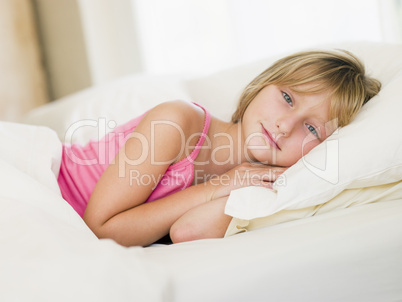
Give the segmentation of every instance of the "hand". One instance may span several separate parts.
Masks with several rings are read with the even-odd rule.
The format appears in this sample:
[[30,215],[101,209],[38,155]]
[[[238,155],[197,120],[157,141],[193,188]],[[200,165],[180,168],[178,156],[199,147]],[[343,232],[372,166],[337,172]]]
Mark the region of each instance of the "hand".
[[210,194],[208,200],[224,197],[229,195],[231,191],[239,188],[251,186],[262,186],[268,188],[272,188],[273,182],[288,168],[274,166],[270,166],[258,163],[242,163],[242,164],[219,176],[211,178],[207,183],[212,189]]

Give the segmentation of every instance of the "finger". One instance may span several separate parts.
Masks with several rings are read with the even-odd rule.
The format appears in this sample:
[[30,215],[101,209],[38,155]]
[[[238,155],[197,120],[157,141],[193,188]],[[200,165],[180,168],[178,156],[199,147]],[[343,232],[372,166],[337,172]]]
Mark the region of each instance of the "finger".
[[273,181],[269,181],[263,180],[260,178],[254,177],[246,180],[243,180],[242,185],[243,186],[247,187],[252,186],[264,187],[272,189],[273,185]]
[[271,189],[273,188],[273,182],[267,181],[262,181],[261,184],[261,186]]
[[253,168],[263,168],[272,167],[272,166],[258,162],[248,162],[247,165],[248,167]]
[[289,168],[287,167],[274,166],[259,164],[249,164],[251,165],[244,170],[248,171],[252,171],[265,170],[263,171],[271,170],[276,172],[277,173],[282,173],[284,172]]
[[262,181],[268,181],[272,182],[276,180],[282,173],[283,172],[278,172],[270,170],[271,171],[255,171],[251,173],[250,173],[249,177],[252,178],[258,179]]
[[285,167],[273,166],[268,166],[266,169],[274,171],[278,173],[282,173],[286,171],[289,168]]
[[248,163],[243,163],[250,167],[253,167],[272,168],[284,170],[288,169],[290,167],[278,166],[274,165],[266,164],[259,162],[246,162]]

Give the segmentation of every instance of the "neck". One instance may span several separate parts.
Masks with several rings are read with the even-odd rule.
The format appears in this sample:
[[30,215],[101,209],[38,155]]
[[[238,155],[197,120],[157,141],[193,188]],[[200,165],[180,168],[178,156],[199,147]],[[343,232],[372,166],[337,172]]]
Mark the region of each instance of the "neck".
[[220,166],[226,171],[248,160],[244,151],[244,140],[242,131],[241,122],[236,124],[230,123],[226,123],[218,124],[216,128],[215,128],[211,137],[211,154],[210,152],[211,163],[216,166]]
[[244,151],[244,135],[242,131],[241,123],[235,124],[221,121],[213,117],[208,134],[208,138],[204,144],[205,148],[201,150],[194,165],[195,172],[197,176],[192,183],[196,184],[202,182],[213,176],[220,175],[247,161],[247,157]]

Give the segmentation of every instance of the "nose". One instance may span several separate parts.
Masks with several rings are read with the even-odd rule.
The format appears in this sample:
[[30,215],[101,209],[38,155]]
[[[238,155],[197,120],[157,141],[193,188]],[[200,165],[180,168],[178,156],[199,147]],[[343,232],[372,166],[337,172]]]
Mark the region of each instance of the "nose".
[[287,116],[282,116],[276,120],[276,128],[277,126],[278,135],[280,135],[284,137],[289,137],[298,122],[298,120],[295,116],[291,115],[285,115]]

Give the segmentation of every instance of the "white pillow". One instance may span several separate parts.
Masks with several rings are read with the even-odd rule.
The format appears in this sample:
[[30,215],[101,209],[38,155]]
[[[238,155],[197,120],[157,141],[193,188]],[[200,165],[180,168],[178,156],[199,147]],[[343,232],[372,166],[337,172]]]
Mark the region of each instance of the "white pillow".
[[280,179],[274,184],[274,190],[257,187],[249,187],[236,190],[231,193],[226,206],[225,213],[231,216],[243,219],[251,219],[271,215],[283,209],[300,209],[324,203],[346,189],[373,186],[396,182],[402,179],[402,137],[400,133],[402,126],[402,99],[401,95],[402,79],[402,45],[367,44],[359,44],[343,45],[362,59],[371,75],[379,79],[383,85],[380,94],[369,101],[351,124],[339,130],[286,171]]
[[275,225],[304,218],[325,214],[336,209],[342,209],[384,201],[398,200],[402,201],[402,181],[399,182],[355,189],[346,189],[336,196],[327,202],[313,206],[297,209],[285,209],[271,215],[248,220],[246,219],[233,218],[230,223],[225,233],[225,237],[248,231],[252,231],[261,228]]
[[[23,121],[28,124],[43,125],[55,130],[60,140],[65,141],[67,133],[68,142],[73,143],[77,142],[83,144],[92,138],[100,138],[116,126],[138,116],[158,104],[167,101],[179,99],[191,101],[191,98],[183,85],[183,81],[177,76],[164,76],[134,75],[119,79],[109,83],[92,87],[65,97],[35,109],[30,112],[24,117]],[[70,135],[72,130],[74,135]],[[105,123],[105,129],[102,129]]]

